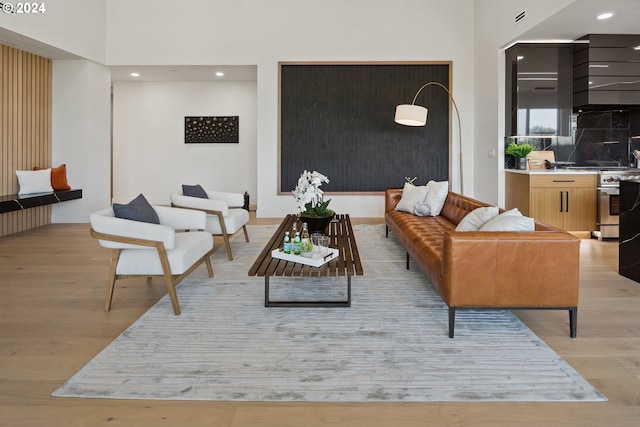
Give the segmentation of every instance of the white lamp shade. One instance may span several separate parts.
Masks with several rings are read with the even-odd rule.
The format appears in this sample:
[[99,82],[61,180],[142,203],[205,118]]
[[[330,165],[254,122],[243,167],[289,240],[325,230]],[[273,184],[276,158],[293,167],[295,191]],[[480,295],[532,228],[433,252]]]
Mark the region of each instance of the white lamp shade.
[[428,111],[427,109],[421,106],[415,105],[404,104],[396,106],[395,122],[403,125],[412,126],[423,126],[426,124]]

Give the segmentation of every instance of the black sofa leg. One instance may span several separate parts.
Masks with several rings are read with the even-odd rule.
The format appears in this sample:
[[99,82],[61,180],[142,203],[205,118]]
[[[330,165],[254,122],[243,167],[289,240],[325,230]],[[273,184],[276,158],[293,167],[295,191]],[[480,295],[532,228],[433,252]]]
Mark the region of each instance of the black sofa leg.
[[578,308],[577,307],[573,307],[569,309],[569,316],[570,334],[571,338],[575,339],[577,336],[577,312]]
[[406,269],[409,270],[410,268],[409,261],[410,263],[410,256],[408,252],[406,254]]
[[385,237],[388,238],[389,234],[389,228],[388,226],[384,227],[386,228]]
[[451,307],[450,307],[449,308],[449,338],[453,338],[454,336],[455,315],[456,309]]

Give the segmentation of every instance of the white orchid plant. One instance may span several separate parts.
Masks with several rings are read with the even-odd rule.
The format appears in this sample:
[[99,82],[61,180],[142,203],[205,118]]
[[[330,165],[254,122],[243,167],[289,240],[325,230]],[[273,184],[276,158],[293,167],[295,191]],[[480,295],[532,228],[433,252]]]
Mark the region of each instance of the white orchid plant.
[[309,216],[322,217],[333,215],[333,211],[327,208],[331,200],[323,201],[323,192],[319,187],[324,183],[329,183],[328,177],[316,171],[310,172],[306,170],[301,174],[296,187],[292,192],[297,204],[300,214],[304,214]]

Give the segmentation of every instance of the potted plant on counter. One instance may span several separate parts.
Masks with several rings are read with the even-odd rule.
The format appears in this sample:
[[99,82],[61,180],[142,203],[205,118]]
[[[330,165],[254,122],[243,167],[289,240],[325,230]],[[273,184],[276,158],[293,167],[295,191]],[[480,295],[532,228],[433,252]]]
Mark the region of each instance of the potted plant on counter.
[[526,169],[526,158],[528,154],[535,150],[535,148],[533,145],[526,143],[519,144],[512,142],[505,148],[505,154],[513,156],[516,160],[516,169]]

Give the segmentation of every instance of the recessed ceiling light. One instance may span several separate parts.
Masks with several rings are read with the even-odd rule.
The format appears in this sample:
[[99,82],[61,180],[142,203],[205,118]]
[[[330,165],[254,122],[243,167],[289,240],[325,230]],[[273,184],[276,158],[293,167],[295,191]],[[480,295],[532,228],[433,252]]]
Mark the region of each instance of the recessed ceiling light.
[[611,18],[613,15],[613,13],[604,13],[597,16],[598,21],[599,20],[603,20]]
[[140,75],[140,74],[136,72],[133,72],[129,74],[133,77],[139,77]]
[[633,48],[635,50],[640,50],[640,45]]
[[224,75],[224,73],[219,71],[214,74],[219,77],[225,76]]

